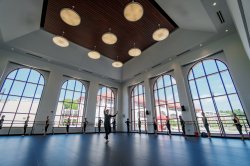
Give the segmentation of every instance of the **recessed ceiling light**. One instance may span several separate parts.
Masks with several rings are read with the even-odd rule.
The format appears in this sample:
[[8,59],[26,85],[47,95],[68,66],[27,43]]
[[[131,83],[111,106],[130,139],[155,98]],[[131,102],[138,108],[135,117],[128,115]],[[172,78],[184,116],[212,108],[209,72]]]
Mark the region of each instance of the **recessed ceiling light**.
[[123,65],[123,63],[119,61],[114,61],[112,64],[113,67],[118,68],[122,67]]
[[142,17],[144,12],[143,7],[140,3],[136,2],[134,2],[134,0],[132,2],[128,3],[124,9],[124,17],[129,21],[134,22],[140,20]]
[[160,28],[156,30],[153,34],[153,36],[152,36],[155,41],[161,41],[165,39],[169,36],[169,30],[166,28]]
[[61,47],[68,47],[69,46],[69,42],[65,37],[61,36],[57,36],[53,37],[53,42],[57,45]]
[[213,6],[216,6],[218,4],[215,2],[214,1]]
[[225,32],[228,32],[230,30],[226,29]]
[[63,8],[60,12],[60,16],[63,21],[67,24],[73,26],[78,26],[81,22],[81,18],[78,13],[74,10],[69,8]]
[[198,45],[201,47],[204,45],[202,44]]

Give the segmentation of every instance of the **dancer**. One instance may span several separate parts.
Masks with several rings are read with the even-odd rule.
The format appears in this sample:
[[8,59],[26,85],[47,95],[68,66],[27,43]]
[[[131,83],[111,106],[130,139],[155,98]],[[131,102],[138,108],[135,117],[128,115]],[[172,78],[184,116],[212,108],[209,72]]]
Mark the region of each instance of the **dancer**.
[[107,143],[108,141],[108,136],[111,131],[110,119],[111,117],[115,117],[117,114],[117,113],[113,115],[109,114],[109,110],[105,108],[104,111],[104,117],[105,115],[104,120],[105,135],[106,133],[105,138]]
[[141,134],[141,121],[139,117],[138,119],[138,124],[139,134]]
[[241,136],[241,139],[244,140],[244,136],[242,132],[242,125],[240,123],[239,119],[235,113],[233,113],[233,120],[234,124],[236,127]]
[[0,122],[0,129],[2,129],[2,126],[4,121],[5,115],[2,115]]
[[70,117],[68,117],[66,125],[66,134],[70,133],[69,132],[70,121]]
[[127,120],[125,122],[127,125],[127,133],[131,132],[130,131],[130,122],[128,117]]
[[98,125],[98,133],[100,133],[101,129],[101,125],[103,122],[103,121],[99,116]]
[[168,116],[166,116],[166,126],[168,130],[169,135],[171,136],[171,127],[170,120]]
[[116,120],[117,119],[113,118],[113,123],[112,121],[113,129],[113,133],[116,133]]
[[210,130],[209,131],[209,126],[206,116],[205,118],[205,114],[206,113],[202,112],[202,120],[205,128],[207,132],[209,139],[211,137]]
[[48,115],[45,123],[45,128],[44,135],[48,134],[47,133],[47,130],[49,126],[49,117]]
[[26,129],[27,130],[29,120],[29,116],[28,116],[24,124],[24,130],[23,137],[26,133]]
[[153,120],[154,132],[156,136],[157,133],[157,120],[154,118],[153,117],[154,121]]
[[183,116],[179,116],[180,121],[183,133],[183,134],[186,138],[185,126],[185,122],[182,117]]
[[85,121],[83,123],[83,128],[85,135],[86,133],[86,128],[88,124],[87,118],[85,118]]

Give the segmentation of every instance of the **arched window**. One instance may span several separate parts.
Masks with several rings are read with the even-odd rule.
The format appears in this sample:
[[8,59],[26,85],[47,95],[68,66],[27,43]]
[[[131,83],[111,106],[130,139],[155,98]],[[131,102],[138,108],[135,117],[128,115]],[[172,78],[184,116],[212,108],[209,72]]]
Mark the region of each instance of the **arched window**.
[[131,93],[131,111],[132,127],[131,125],[133,131],[139,130],[138,125],[138,119],[140,119],[141,123],[141,129],[142,131],[146,131],[147,129],[147,118],[145,112],[146,112],[145,101],[145,88],[143,84],[142,83],[134,86]]
[[166,126],[166,119],[170,119],[171,129],[171,130],[176,132],[180,132],[179,114],[180,116],[181,114],[181,108],[178,94],[177,87],[175,79],[171,76],[166,74],[161,76],[155,81],[154,85],[154,89],[155,109],[155,116],[157,120],[158,126],[158,131],[167,131]]
[[28,126],[33,126],[38,107],[45,83],[44,78],[38,71],[28,68],[21,68],[13,71],[7,76],[5,80],[1,89],[0,98],[0,110],[1,115],[5,115],[5,120],[2,126],[9,127],[23,127],[24,122],[29,115],[29,122]]
[[[101,118],[104,122],[104,108],[109,109],[110,112],[108,113],[113,114],[116,112],[115,107],[115,95],[112,89],[108,87],[104,86],[102,86],[99,90],[97,96],[97,100],[95,120],[95,126],[97,126],[99,118]],[[103,126],[103,123],[102,124]]]
[[199,127],[200,131],[205,131],[201,117],[202,117],[201,113],[204,112],[210,126],[211,133],[223,134],[238,134],[237,128],[233,125],[232,116],[233,112],[237,114],[243,126],[243,132],[246,132],[247,120],[238,95],[231,76],[229,71],[226,65],[222,61],[218,60],[211,59],[209,60],[203,60],[193,66],[190,71],[188,77],[191,92],[194,106]]
[[84,84],[81,82],[77,80],[67,80],[63,85],[61,89],[59,100],[54,121],[54,127],[62,127],[66,126],[66,124],[69,117],[70,119],[70,126],[73,127],[81,127],[82,125],[83,116],[85,105],[86,90]]

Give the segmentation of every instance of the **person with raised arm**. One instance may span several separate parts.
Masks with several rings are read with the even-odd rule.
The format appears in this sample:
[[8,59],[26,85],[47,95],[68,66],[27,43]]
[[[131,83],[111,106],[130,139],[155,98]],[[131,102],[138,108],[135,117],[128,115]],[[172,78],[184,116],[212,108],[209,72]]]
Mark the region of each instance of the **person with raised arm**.
[[107,143],[108,141],[108,136],[111,131],[111,126],[110,121],[111,117],[115,117],[116,116],[118,112],[117,112],[113,115],[109,114],[109,110],[105,108],[104,111],[104,121],[105,135],[106,133],[105,138]]

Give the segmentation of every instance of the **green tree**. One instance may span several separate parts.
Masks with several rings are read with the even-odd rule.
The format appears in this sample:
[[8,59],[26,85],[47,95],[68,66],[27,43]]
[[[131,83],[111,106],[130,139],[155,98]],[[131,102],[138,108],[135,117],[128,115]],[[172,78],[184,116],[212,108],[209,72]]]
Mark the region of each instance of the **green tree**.
[[64,109],[69,109],[78,110],[78,107],[77,100],[74,100],[73,103],[71,99],[66,99],[63,101]]

